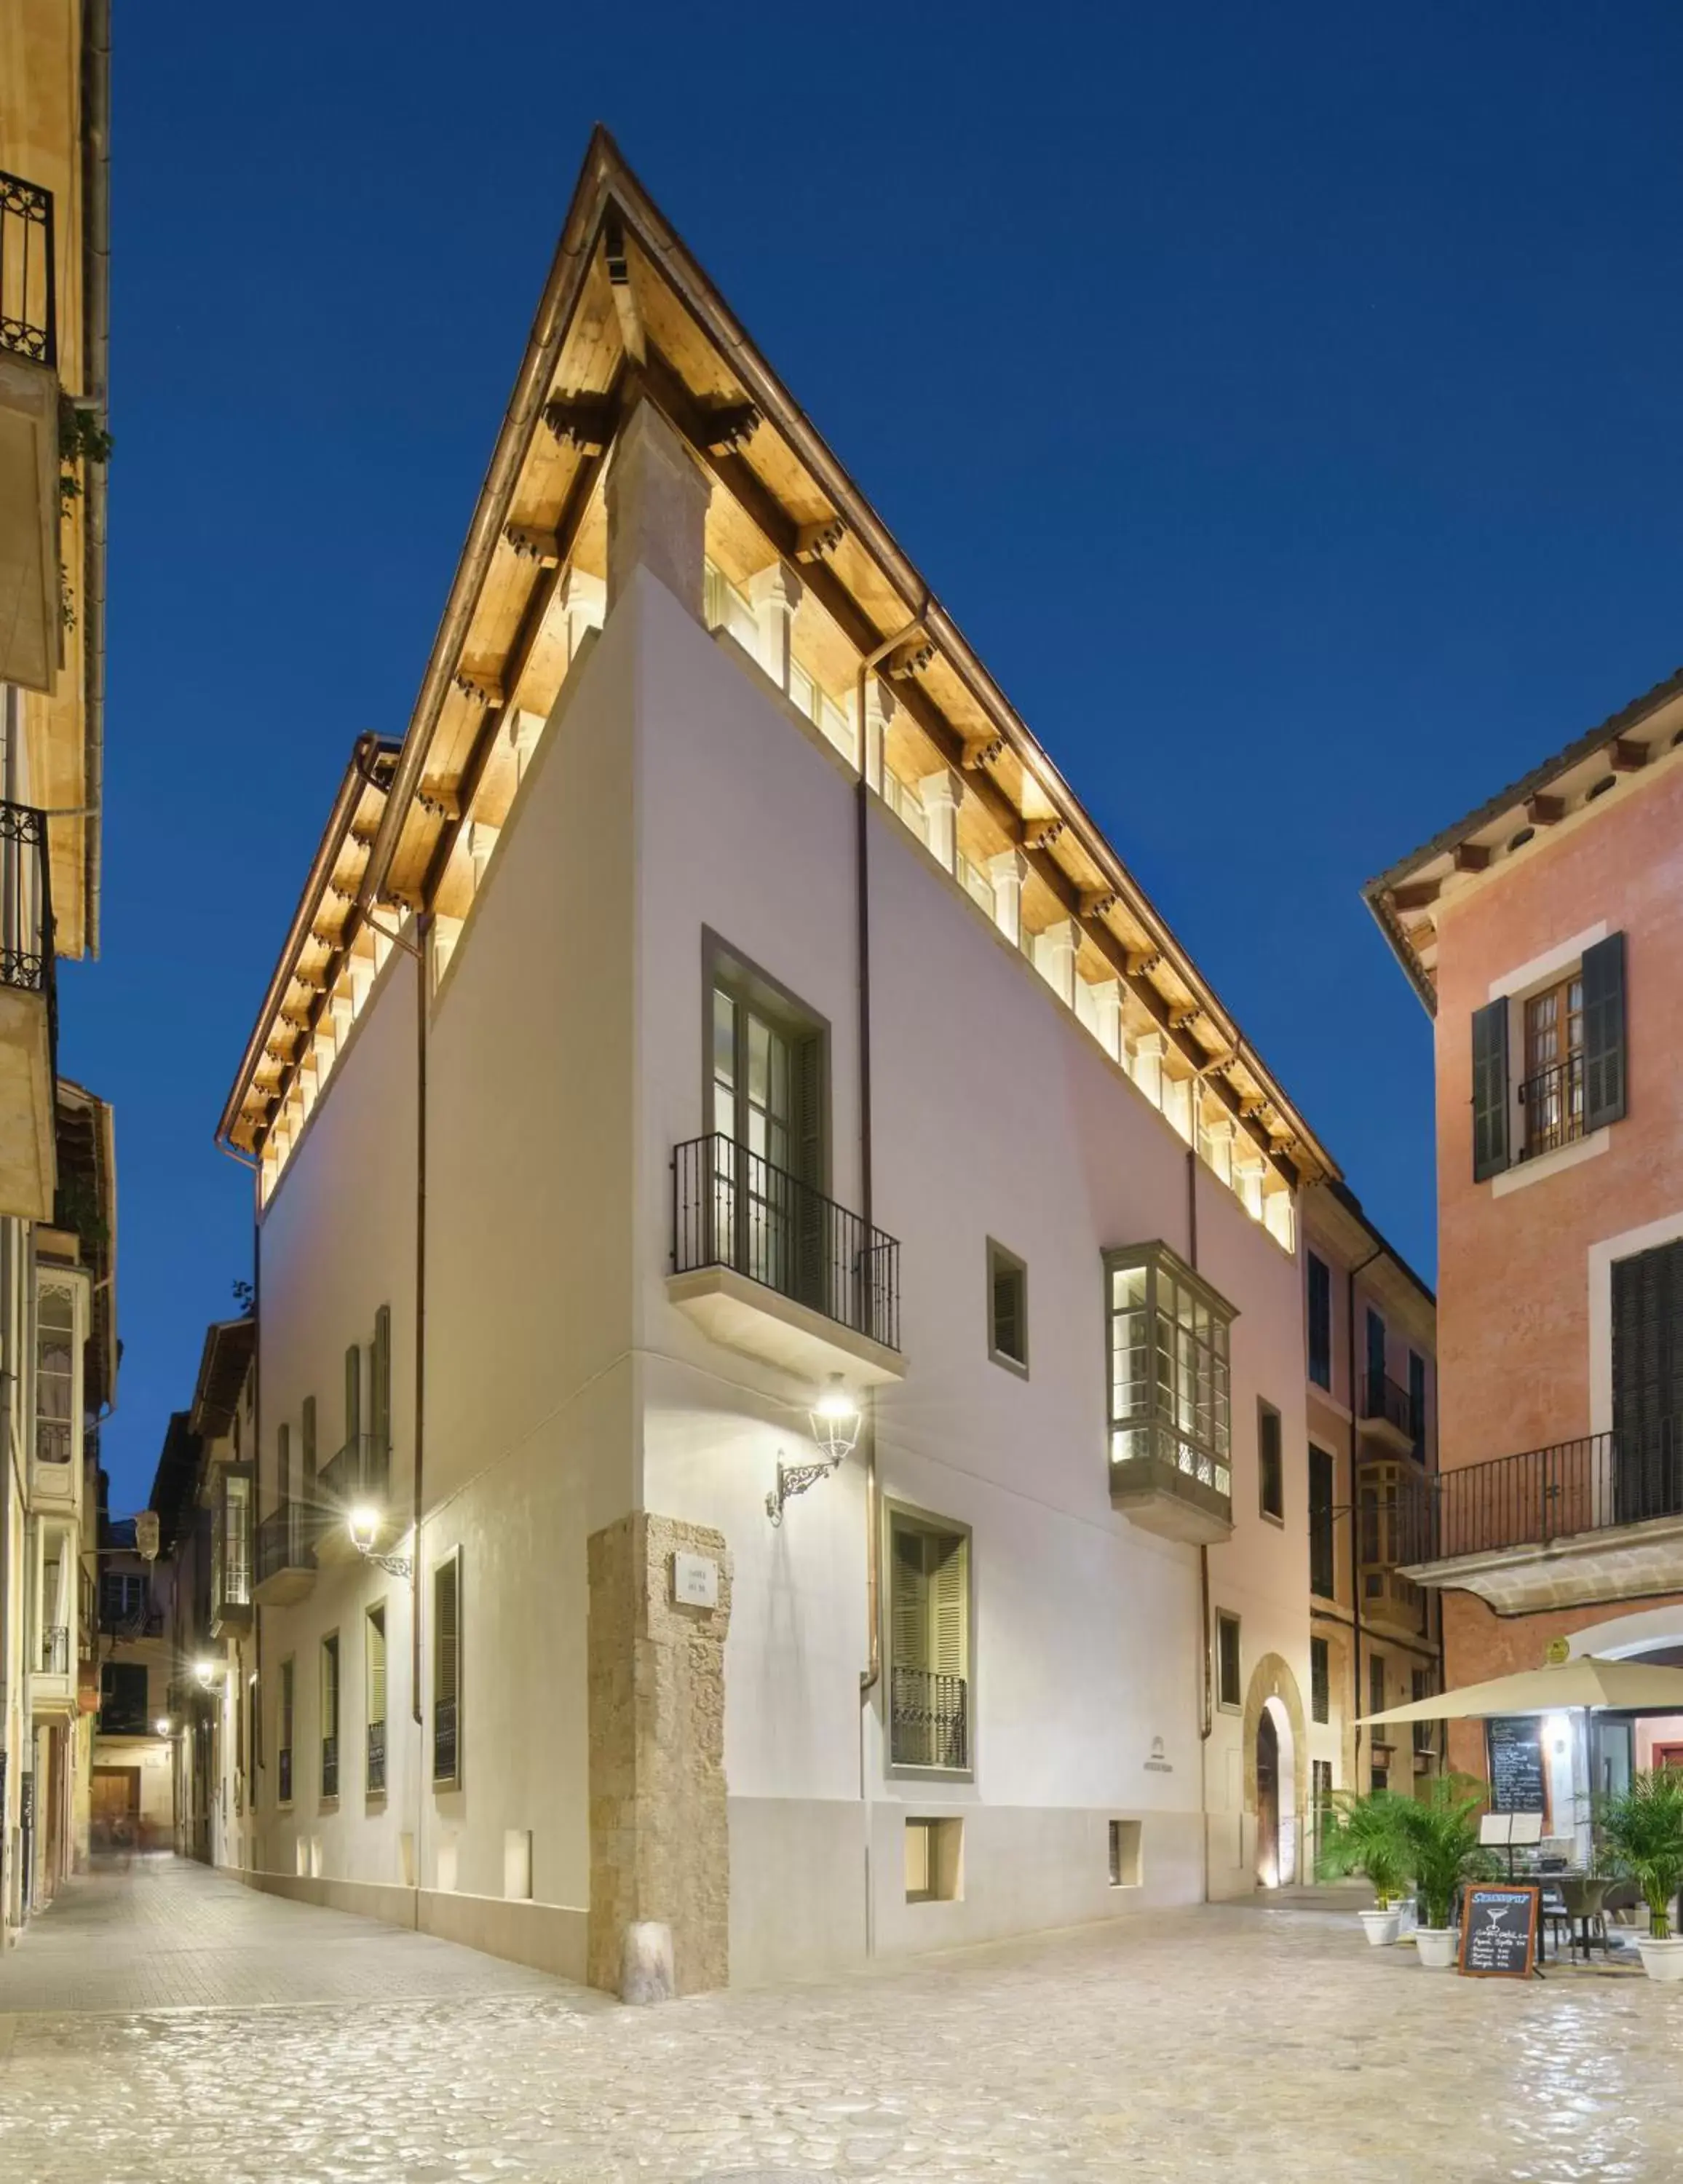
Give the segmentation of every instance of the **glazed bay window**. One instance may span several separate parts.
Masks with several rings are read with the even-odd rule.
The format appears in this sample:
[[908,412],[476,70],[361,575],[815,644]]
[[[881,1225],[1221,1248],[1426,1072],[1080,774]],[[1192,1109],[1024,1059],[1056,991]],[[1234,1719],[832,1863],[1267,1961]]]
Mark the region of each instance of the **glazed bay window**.
[[889,1518],[889,1651],[890,1761],[895,1766],[961,1772],[971,1767],[969,1539],[967,1534],[896,1511]]
[[1106,1252],[1112,1501],[1144,1528],[1173,1537],[1206,1542],[1227,1537],[1231,1530],[1231,1411],[1229,1334],[1234,1308],[1163,1243],[1153,1243]]

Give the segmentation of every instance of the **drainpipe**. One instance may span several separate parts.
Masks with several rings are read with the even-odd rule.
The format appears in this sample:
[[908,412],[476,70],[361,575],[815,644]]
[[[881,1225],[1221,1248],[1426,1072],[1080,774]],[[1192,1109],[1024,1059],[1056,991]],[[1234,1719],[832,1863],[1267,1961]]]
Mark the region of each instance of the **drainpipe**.
[[[416,919],[416,1151],[415,1309],[415,1377],[412,1446],[411,1677],[412,1717],[417,1728],[424,1726],[421,1696],[422,1522],[424,1470],[427,1110],[427,1009],[426,937],[432,918],[424,911]],[[424,1735],[417,1761],[417,1780],[425,1780]],[[419,1886],[421,1848],[417,1824],[415,1879]]]
[[1350,1425],[1348,1440],[1351,1482],[1350,1525],[1352,1588],[1352,1710],[1353,1759],[1359,1771],[1363,1733],[1358,1723],[1366,1709],[1363,1701],[1361,1656],[1363,1631],[1359,1528],[1360,1521],[1359,1491],[1357,1478],[1358,1393],[1356,1369],[1355,1312],[1357,1276],[1384,1254],[1377,1246],[1362,1262],[1349,1270],[1346,1276],[1347,1361]]
[[[1199,1547],[1202,1687],[1200,1735],[1201,1800],[1201,1833],[1204,1902],[1210,1901],[1210,1846],[1208,1830],[1210,1786],[1207,1780],[1208,1746],[1213,1730],[1213,1676],[1209,1546],[1201,1541]],[[1194,1139],[1186,1151],[1188,1264],[1195,1273],[1198,1262],[1197,1174],[1196,1134],[1203,1080],[1198,1074],[1191,1094]]]
[[[109,0],[85,0],[82,48],[82,281],[84,297],[84,388],[101,429],[109,423]],[[108,486],[104,464],[84,464],[84,561],[81,604],[84,644],[84,794],[92,816],[86,828],[83,900],[84,945],[88,959],[98,957],[102,887],[102,852],[99,813],[103,798]]]
[[[867,763],[867,698],[871,677],[883,659],[923,629],[930,603],[926,591],[923,606],[911,622],[861,657],[857,672],[855,714],[859,761],[855,792],[855,862],[858,976],[858,1026],[861,1218],[867,1251],[872,1223],[873,1195],[868,835],[870,792]],[[864,1823],[865,1932],[867,1957],[875,1954],[874,1892],[872,1864],[872,1770],[866,1751],[869,1699],[881,1681],[881,1513],[875,1426],[875,1390],[867,1390],[861,1407],[867,1471],[867,1667],[860,1675],[860,1778]]]

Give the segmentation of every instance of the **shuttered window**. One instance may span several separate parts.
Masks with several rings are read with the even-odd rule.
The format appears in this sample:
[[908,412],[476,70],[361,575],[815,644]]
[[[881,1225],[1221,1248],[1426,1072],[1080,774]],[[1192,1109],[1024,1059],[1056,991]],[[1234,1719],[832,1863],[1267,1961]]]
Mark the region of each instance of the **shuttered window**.
[[1627,1089],[1625,974],[1625,937],[1622,933],[1610,935],[1585,950],[1582,963],[1585,1129],[1589,1132],[1622,1118],[1626,1112]]
[[993,1360],[1026,1375],[1028,1370],[1027,1279],[1024,1262],[990,1239],[987,1245],[989,1354]]
[[1262,1515],[1276,1520],[1283,1520],[1285,1493],[1281,1414],[1272,1406],[1259,1400],[1257,1409],[1259,1503]]
[[387,1785],[387,1650],[385,1608],[382,1604],[368,1610],[365,1624],[366,1752],[366,1793],[371,1798],[384,1796]]
[[293,1798],[293,1774],[294,1702],[294,1662],[290,1657],[280,1663],[280,1686],[278,1698],[277,1752],[277,1801],[282,1805],[289,1805]]
[[454,1785],[460,1780],[460,1571],[459,1554],[435,1566],[432,1587],[433,1623],[433,1780],[436,1785]]
[[1330,1271],[1327,1263],[1311,1251],[1307,1256],[1308,1375],[1311,1381],[1324,1390],[1331,1390],[1332,1333]]
[[320,1796],[325,1800],[335,1800],[338,1794],[340,1696],[340,1658],[338,1636],[336,1632],[322,1640],[320,1656]]
[[1329,1645],[1327,1638],[1314,1636],[1310,1641],[1312,1719],[1318,1724],[1328,1724],[1330,1719],[1329,1699]]
[[1472,1019],[1473,1173],[1474,1181],[1483,1181],[1509,1167],[1508,1001],[1503,997],[1474,1011]]
[[389,1487],[391,1422],[391,1308],[382,1305],[376,1313],[373,1341],[370,1355],[369,1429],[371,1445],[369,1454],[370,1489],[377,1499],[383,1499]]
[[359,1345],[353,1344],[346,1349],[344,1362],[344,1441],[347,1447],[353,1446],[362,1432],[361,1411],[361,1351]]
[[1224,1612],[1217,1613],[1217,1695],[1219,1706],[1236,1709],[1242,1708],[1243,1699],[1240,1618]]
[[964,1770],[970,1766],[971,1679],[969,1674],[969,1541],[967,1535],[928,1525],[895,1512],[890,1524],[890,1753],[894,1764]]
[[1679,1421],[1683,1416],[1683,1240],[1615,1262],[1612,1268],[1612,1372],[1613,1405],[1614,1521],[1623,1523],[1683,1513],[1683,1445],[1680,1444]]
[[1369,1656],[1369,1713],[1379,1713],[1386,1708],[1386,1670],[1385,1658],[1376,1652]]
[[1309,1536],[1310,1579],[1312,1591],[1322,1598],[1335,1597],[1335,1459],[1329,1452],[1312,1444],[1308,1452]]

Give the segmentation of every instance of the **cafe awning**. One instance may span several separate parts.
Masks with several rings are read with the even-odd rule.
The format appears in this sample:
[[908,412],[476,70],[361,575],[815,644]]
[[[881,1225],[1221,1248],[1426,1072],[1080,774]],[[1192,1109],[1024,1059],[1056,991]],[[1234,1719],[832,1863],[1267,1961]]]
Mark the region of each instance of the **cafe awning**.
[[1583,1708],[1683,1713],[1683,1668],[1585,1655],[1473,1685],[1361,1718],[1357,1726],[1445,1719],[1563,1713]]

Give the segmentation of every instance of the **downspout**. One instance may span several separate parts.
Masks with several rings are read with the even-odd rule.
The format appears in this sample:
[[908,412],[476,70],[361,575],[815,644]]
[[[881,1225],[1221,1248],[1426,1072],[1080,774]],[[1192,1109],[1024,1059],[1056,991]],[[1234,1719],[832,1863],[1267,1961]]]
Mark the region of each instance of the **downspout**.
[[[1207,1542],[1199,1543],[1202,1689],[1200,1735],[1201,1747],[1202,1901],[1210,1901],[1210,1845],[1208,1830],[1210,1786],[1207,1778],[1208,1746],[1213,1730],[1213,1674],[1209,1549]],[[1188,1264],[1196,1273],[1198,1262],[1197,1184],[1197,1153],[1195,1142],[1188,1145],[1186,1155]],[[1195,1076],[1192,1099],[1193,1125],[1195,1140],[1203,1078]]]
[[[861,657],[857,673],[855,716],[859,762],[856,783],[855,863],[858,977],[859,1115],[861,1217],[867,1250],[872,1229],[873,1199],[868,830],[871,788],[867,767],[867,699],[871,676],[883,659],[922,629],[930,604],[927,593],[922,609],[909,624]],[[875,1392],[867,1390],[861,1406],[867,1476],[867,1666],[860,1676],[860,1780],[864,1825],[865,1936],[867,1957],[875,1954],[875,1915],[872,1859],[872,1772],[866,1749],[870,1696],[881,1681],[881,1511],[875,1426]]]
[[[423,1725],[421,1692],[422,1522],[424,1469],[427,1109],[427,1008],[426,939],[431,920],[430,913],[421,912],[416,918],[416,1162],[415,1305],[415,1372],[412,1481],[411,1630],[411,1700],[413,1720],[419,1730]],[[424,1736],[417,1761],[417,1786],[426,1778]],[[417,1886],[421,1869],[420,1819],[418,1814],[415,1850]]]
[[1355,1315],[1357,1276],[1384,1254],[1378,1246],[1347,1273],[1346,1329],[1348,1390],[1350,1406],[1349,1451],[1350,1471],[1350,1533],[1351,1559],[1352,1649],[1352,1758],[1358,1774],[1363,1733],[1359,1724],[1364,1711],[1361,1680],[1361,1659],[1363,1635],[1359,1524],[1359,1492],[1357,1478],[1358,1398],[1356,1369]]
[[[109,425],[109,0],[84,0],[82,53],[82,276],[85,320],[83,370],[84,389],[100,430]],[[85,463],[83,596],[84,689],[84,798],[92,815],[85,835],[83,908],[85,954],[96,960],[99,951],[102,886],[101,805],[103,802],[108,490],[105,464]]]

